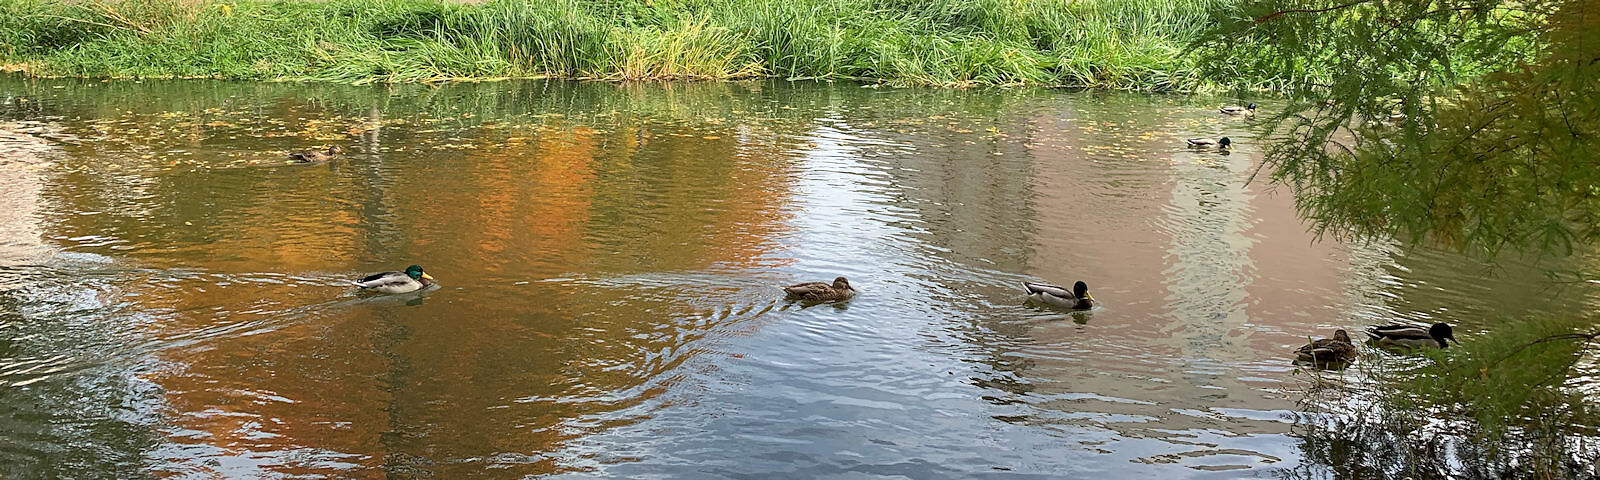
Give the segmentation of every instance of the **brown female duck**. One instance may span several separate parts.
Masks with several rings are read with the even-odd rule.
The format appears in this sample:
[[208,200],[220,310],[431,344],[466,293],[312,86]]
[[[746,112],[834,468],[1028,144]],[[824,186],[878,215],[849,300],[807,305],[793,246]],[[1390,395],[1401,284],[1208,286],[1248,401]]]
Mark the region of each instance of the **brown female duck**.
[[1356,359],[1357,352],[1348,333],[1343,328],[1335,331],[1334,338],[1312,340],[1308,339],[1308,343],[1296,350],[1297,361],[1315,364],[1348,363]]
[[835,302],[849,299],[854,296],[856,292],[845,277],[841,276],[835,279],[831,285],[823,282],[809,282],[783,287],[788,297],[803,300],[817,302]]
[[324,162],[330,160],[336,155],[342,152],[342,148],[336,145],[328,147],[327,151],[315,150],[305,150],[288,153],[289,157],[301,163],[315,163]]

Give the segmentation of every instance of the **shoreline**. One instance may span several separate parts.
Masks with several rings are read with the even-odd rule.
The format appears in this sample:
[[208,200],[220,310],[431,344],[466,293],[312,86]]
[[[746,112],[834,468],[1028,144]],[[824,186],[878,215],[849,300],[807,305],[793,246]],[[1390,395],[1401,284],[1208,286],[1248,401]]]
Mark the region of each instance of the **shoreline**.
[[997,0],[906,2],[889,0],[581,0],[456,2],[448,0],[239,0],[228,2],[209,0],[116,0],[80,5],[44,0],[0,0],[0,61],[4,70],[33,77],[103,79],[204,79],[356,83],[430,83],[544,79],[623,81],[842,80],[902,86],[951,87],[1033,87],[1185,92],[1233,87],[1258,88],[1268,81],[1235,79],[1223,84],[1203,77],[1196,59],[1182,54],[1209,24],[1208,11],[1232,5],[1231,0]]

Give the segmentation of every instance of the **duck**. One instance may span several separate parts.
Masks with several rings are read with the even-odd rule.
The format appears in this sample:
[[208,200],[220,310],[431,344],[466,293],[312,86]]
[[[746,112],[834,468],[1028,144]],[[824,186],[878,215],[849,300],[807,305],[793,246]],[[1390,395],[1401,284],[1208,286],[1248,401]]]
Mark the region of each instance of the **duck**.
[[300,151],[290,152],[287,156],[301,163],[313,163],[324,162],[330,160],[336,155],[342,153],[342,148],[336,145],[330,147],[325,151],[309,149]]
[[1314,340],[1308,339],[1308,343],[1302,346],[1296,350],[1296,361],[1305,362],[1315,364],[1348,363],[1356,359],[1357,351],[1352,342],[1351,338],[1345,330],[1339,329],[1334,332],[1334,337]]
[[409,293],[434,285],[434,277],[424,272],[423,267],[419,265],[411,265],[403,271],[392,271],[373,274],[353,283],[363,289],[389,294]]
[[1071,291],[1061,286],[1052,284],[1036,282],[1022,282],[1030,298],[1051,306],[1075,310],[1087,310],[1093,308],[1096,302],[1088,292],[1088,287],[1084,281],[1075,282]]
[[1254,116],[1256,112],[1257,106],[1255,103],[1251,103],[1246,106],[1242,107],[1235,105],[1222,106],[1218,109],[1220,113],[1228,115],[1235,115]]
[[1231,146],[1231,140],[1227,137],[1221,137],[1220,139],[1200,138],[1194,138],[1186,139],[1187,145],[1192,148],[1203,148],[1208,149],[1214,147],[1219,150],[1228,150]]
[[1390,325],[1370,327],[1366,332],[1372,342],[1382,346],[1419,347],[1431,347],[1444,348],[1448,346],[1447,340],[1459,342],[1453,336],[1453,330],[1451,326],[1445,323],[1436,323],[1425,330],[1417,326],[1395,324]]
[[1379,120],[1380,125],[1393,127],[1403,125],[1408,117],[1405,113],[1392,113]]
[[787,286],[783,288],[788,297],[807,301],[820,302],[836,302],[850,299],[857,293],[844,276],[835,278],[832,284],[821,282],[808,282]]

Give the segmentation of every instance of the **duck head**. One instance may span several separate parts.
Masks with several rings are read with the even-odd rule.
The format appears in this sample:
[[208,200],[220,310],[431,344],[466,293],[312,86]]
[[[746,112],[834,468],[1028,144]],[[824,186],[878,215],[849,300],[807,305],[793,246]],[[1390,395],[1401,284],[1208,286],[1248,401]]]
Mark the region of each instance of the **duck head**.
[[1081,281],[1074,282],[1073,290],[1074,296],[1081,299],[1093,300],[1092,296],[1088,292],[1088,288],[1085,282]]
[[1447,344],[1446,340],[1453,341],[1459,344],[1459,341],[1453,337],[1453,330],[1451,326],[1445,323],[1436,323],[1429,328],[1429,336],[1433,339],[1438,342],[1440,348],[1446,348]]
[[334,155],[342,153],[342,147],[335,145],[331,146],[326,150],[329,155]]
[[1250,111],[1252,112],[1256,110],[1257,108],[1257,104],[1255,103],[1249,103],[1246,108]]
[[1225,149],[1230,148],[1232,141],[1227,137],[1223,137],[1218,140],[1218,148]]
[[403,272],[409,277],[413,279],[424,279],[432,280],[435,278],[424,272],[423,268],[419,265],[411,265]]
[[845,277],[841,276],[836,278],[833,282],[833,288],[840,290],[853,290],[848,281]]
[[1345,330],[1341,329],[1336,330],[1334,336],[1335,340],[1346,343],[1352,343],[1351,337],[1349,335]]

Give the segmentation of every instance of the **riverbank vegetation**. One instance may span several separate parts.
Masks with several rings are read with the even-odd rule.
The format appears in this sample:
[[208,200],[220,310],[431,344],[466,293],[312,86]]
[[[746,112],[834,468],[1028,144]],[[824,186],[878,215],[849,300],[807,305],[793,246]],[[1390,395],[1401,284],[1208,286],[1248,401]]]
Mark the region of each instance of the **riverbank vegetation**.
[[38,75],[108,78],[198,77],[383,82],[433,81],[541,76],[621,80],[778,78],[851,79],[933,86],[1028,85],[1182,91],[1211,86],[1260,86],[1265,80],[1229,76],[1204,78],[1196,61],[1180,53],[1210,26],[1209,13],[1233,3],[1227,0],[573,0],[459,2],[446,0],[333,0],[322,2],[251,0],[92,0],[83,2],[0,0],[0,54],[11,69]]

